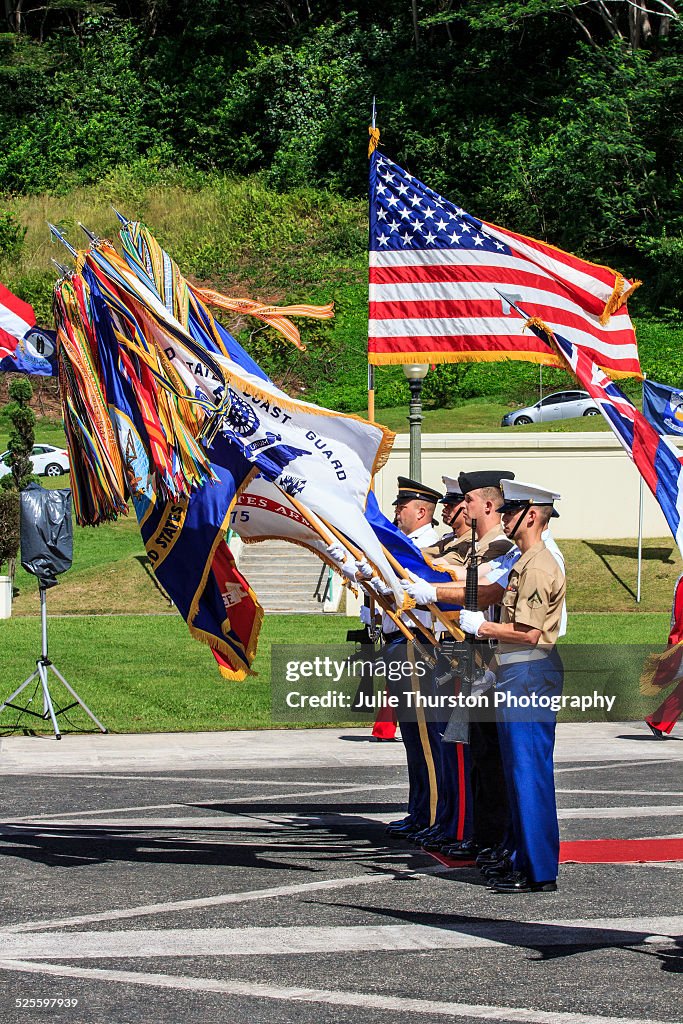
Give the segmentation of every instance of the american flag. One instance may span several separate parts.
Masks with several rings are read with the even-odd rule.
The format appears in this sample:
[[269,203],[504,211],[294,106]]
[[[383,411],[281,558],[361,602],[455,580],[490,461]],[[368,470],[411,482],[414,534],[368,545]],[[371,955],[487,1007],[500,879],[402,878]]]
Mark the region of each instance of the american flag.
[[[589,393],[625,450],[634,463],[661,508],[670,529],[683,555],[683,459],[674,445],[658,433],[656,429],[634,405],[608,375],[593,361],[588,353],[555,331],[552,340],[562,358],[562,364],[570,369],[581,386]],[[542,343],[547,344],[546,336],[539,326],[530,323],[530,329]],[[527,317],[529,311],[519,306],[511,299],[510,305],[522,317]]]
[[636,285],[609,268],[587,262],[550,245],[480,221],[423,184],[377,150],[373,153],[370,168],[370,247],[369,362],[373,364],[521,359],[560,367],[562,363],[543,341],[523,331],[496,289],[505,292],[554,329],[560,330],[614,376],[641,375],[634,329],[623,302]]

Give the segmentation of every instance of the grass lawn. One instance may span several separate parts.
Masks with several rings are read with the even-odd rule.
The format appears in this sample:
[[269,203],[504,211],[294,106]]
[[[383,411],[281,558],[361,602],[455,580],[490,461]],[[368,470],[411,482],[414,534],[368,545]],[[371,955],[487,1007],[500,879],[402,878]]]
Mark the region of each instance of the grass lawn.
[[[479,399],[473,399],[453,408],[427,409],[423,411],[422,433],[499,432],[513,435],[519,432],[530,432],[609,431],[608,426],[602,416],[582,417],[545,423],[511,427],[501,427],[501,420],[504,415],[520,405],[504,404],[498,400],[490,401]],[[376,420],[398,433],[408,433],[408,408],[403,406],[392,408],[381,408],[376,410]],[[367,409],[361,415],[367,416]]]
[[[346,628],[356,628],[357,621],[340,616],[310,615],[272,615],[265,619],[255,667],[258,675],[238,684],[222,680],[208,649],[192,639],[179,614],[152,616],[89,616],[51,619],[49,627],[50,654],[62,673],[112,732],[184,731],[269,728],[276,724],[271,716],[270,655],[272,644],[295,644],[301,657],[310,656],[303,648],[310,644],[314,653],[324,653],[320,645],[344,643]],[[562,653],[568,669],[565,693],[605,692],[618,694],[611,719],[640,719],[655,706],[654,699],[641,697],[637,683],[644,650],[636,644],[663,646],[668,630],[667,614],[581,616],[573,616]],[[1,695],[3,699],[31,672],[41,643],[38,618],[17,618],[0,622]],[[69,719],[78,728],[89,729],[92,724],[80,710],[69,712]],[[50,733],[46,724],[24,715],[21,726]],[[17,713],[9,708],[0,717],[0,732],[17,720]],[[66,703],[64,691],[54,679],[53,697]],[[579,720],[579,712],[565,711],[561,720]],[[71,728],[63,718],[64,731]]]

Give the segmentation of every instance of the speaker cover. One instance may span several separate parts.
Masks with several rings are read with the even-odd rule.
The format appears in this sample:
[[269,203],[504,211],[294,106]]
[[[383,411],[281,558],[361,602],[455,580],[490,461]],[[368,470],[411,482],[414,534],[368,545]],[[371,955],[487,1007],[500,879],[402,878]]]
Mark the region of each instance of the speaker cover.
[[32,483],[20,493],[20,527],[21,565],[28,572],[38,577],[41,585],[47,588],[57,584],[56,576],[71,568],[73,552],[72,496],[70,489],[45,489],[36,483]]

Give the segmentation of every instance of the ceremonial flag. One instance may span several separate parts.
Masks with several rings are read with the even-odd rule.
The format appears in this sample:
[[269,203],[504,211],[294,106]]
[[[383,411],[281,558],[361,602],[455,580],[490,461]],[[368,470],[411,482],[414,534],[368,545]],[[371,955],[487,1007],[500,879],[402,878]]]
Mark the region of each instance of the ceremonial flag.
[[[250,672],[263,613],[246,579],[238,571],[225,538],[231,509],[239,489],[253,470],[236,449],[223,453],[219,477],[209,462],[204,468],[204,478],[171,494],[169,488],[183,481],[176,464],[184,438],[166,439],[156,412],[159,403],[149,365],[124,343],[133,322],[129,310],[125,319],[102,291],[92,268],[85,264],[81,273],[57,285],[57,312],[60,333],[65,424],[70,441],[74,487],[82,522],[85,509],[97,508],[97,501],[83,502],[90,488],[104,479],[112,496],[110,516],[125,510],[125,495],[131,497],[152,570],[197,639],[209,645],[225,678],[240,679]],[[182,431],[182,417],[165,417],[167,426]]]
[[30,304],[20,299],[0,283],[0,371],[11,372],[19,372],[35,375],[49,376],[56,374],[56,335],[54,331],[48,331],[36,326],[35,312]]
[[375,149],[370,159],[369,318],[368,358],[371,364],[424,362],[428,363],[515,359],[561,367],[562,361],[544,342],[521,332],[520,325],[508,316],[509,307],[497,292],[499,288],[560,334],[571,328],[575,344],[599,365],[615,376],[641,376],[634,330],[624,303],[640,282],[632,282],[607,267],[590,263],[552,246],[479,220],[432,190]]
[[643,381],[643,414],[661,435],[683,435],[683,391],[648,379]]
[[[172,318],[178,319],[195,340],[220,363],[224,375],[235,374],[235,380],[228,386],[227,411],[212,449],[212,460],[218,473],[221,460],[216,448],[227,439],[238,446],[260,471],[237,500],[230,527],[247,542],[279,538],[306,546],[337,571],[338,565],[328,555],[323,535],[331,539],[327,523],[346,535],[393,584],[395,597],[399,605],[406,600],[371,525],[361,515],[372,476],[385,461],[395,435],[356,417],[347,416],[294,400],[280,391],[206,308],[205,300],[217,304],[244,303],[248,300],[230,300],[194,287],[182,275],[178,267],[147,230],[138,224],[126,222],[121,233],[125,259],[140,283],[150,288]],[[331,307],[268,307],[276,327],[292,340],[293,326],[283,314],[328,317]],[[210,380],[200,377],[194,381],[195,393],[225,399],[224,389],[214,374]],[[191,388],[193,368],[176,359],[172,345],[165,350],[171,364]]]
[[[371,491],[368,496],[366,508],[366,517],[384,548],[397,560],[404,569],[414,577],[425,580],[435,585],[444,585],[453,583],[453,577],[446,568],[435,568],[413,541],[400,531],[380,510],[375,494]],[[460,609],[461,605],[438,602],[438,607],[444,610]]]
[[526,318],[525,327],[529,327],[540,341],[554,346],[579,383],[591,396],[629,456],[635,464],[653,495],[658,502],[680,550],[683,555],[683,459],[673,445],[657,432],[652,425],[602,369],[593,362],[588,353],[535,317],[529,318],[526,311],[509,297],[511,307],[521,316]]

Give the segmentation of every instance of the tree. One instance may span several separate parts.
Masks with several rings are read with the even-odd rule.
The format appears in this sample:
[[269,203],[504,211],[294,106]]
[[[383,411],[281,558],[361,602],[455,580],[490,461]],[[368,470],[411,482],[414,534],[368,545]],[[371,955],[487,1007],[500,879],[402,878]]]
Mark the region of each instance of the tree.
[[33,394],[32,384],[25,378],[19,377],[11,382],[9,389],[10,400],[6,407],[12,427],[9,437],[7,463],[12,471],[0,479],[0,487],[4,493],[0,494],[0,563],[8,561],[8,572],[13,584],[20,541],[19,520],[19,493],[34,479],[31,455],[35,439],[34,431],[35,415],[28,404]]

